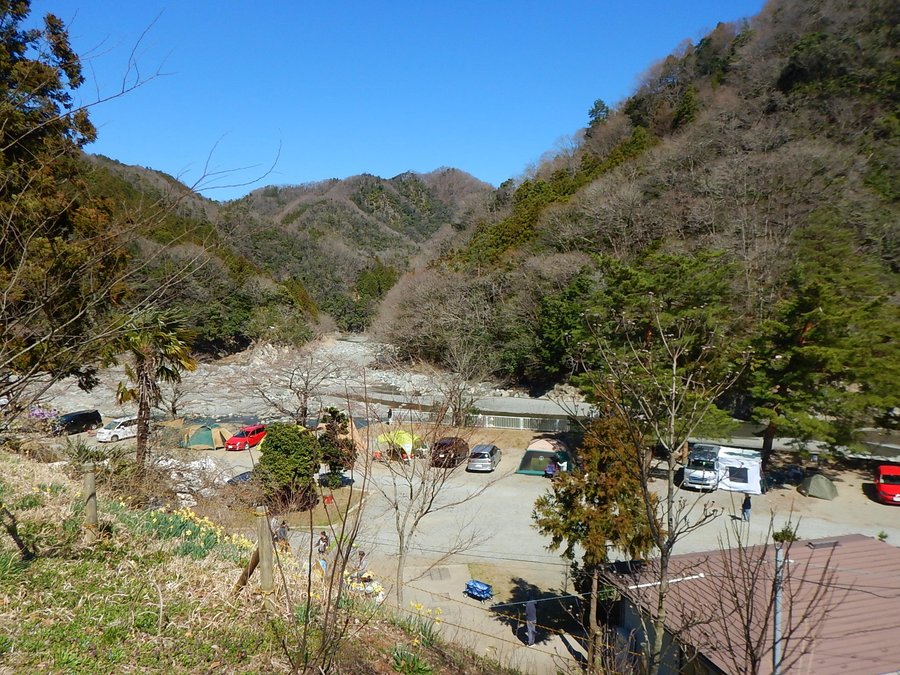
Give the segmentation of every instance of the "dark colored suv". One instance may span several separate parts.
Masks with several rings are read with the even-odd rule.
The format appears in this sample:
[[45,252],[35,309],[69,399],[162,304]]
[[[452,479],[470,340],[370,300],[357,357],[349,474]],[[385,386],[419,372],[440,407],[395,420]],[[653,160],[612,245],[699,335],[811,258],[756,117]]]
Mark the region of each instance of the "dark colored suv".
[[60,415],[55,421],[53,427],[54,433],[58,435],[67,435],[81,433],[88,430],[96,429],[102,426],[102,420],[100,414],[97,410],[84,410]]
[[440,439],[433,444],[431,455],[431,462],[432,466],[444,468],[452,468],[457,466],[466,460],[469,454],[469,445],[464,439],[457,437],[446,437]]

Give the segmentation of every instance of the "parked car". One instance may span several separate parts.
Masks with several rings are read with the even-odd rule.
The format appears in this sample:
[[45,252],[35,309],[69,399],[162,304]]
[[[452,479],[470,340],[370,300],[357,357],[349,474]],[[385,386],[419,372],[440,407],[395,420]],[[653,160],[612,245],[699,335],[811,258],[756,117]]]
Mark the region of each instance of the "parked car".
[[875,487],[878,500],[884,503],[889,504],[900,505],[900,466],[894,465],[881,465],[876,469],[875,482]]
[[258,424],[243,427],[226,441],[225,449],[229,451],[236,451],[245,450],[260,443],[266,434],[266,425]]
[[480,444],[473,447],[469,459],[466,470],[473,472],[491,472],[495,470],[500,462],[502,454],[500,448],[495,445],[484,444]]
[[138,422],[136,418],[120,418],[110,421],[102,428],[97,431],[96,440],[100,442],[116,442],[128,438],[136,437]]
[[718,455],[720,446],[712,445],[703,445],[697,444],[690,448],[683,476],[682,487],[700,490],[716,490],[720,481]]
[[447,437],[437,440],[433,445],[431,451],[431,465],[436,467],[447,468],[452,468],[457,466],[464,462],[469,456],[470,449],[468,444],[464,439],[457,437]]
[[244,484],[250,481],[253,476],[253,471],[249,470],[241,473],[231,478],[226,481],[228,485],[237,486]]
[[67,435],[81,433],[88,430],[96,429],[102,426],[102,419],[98,410],[84,410],[60,415],[59,415],[53,423],[52,428],[55,435]]

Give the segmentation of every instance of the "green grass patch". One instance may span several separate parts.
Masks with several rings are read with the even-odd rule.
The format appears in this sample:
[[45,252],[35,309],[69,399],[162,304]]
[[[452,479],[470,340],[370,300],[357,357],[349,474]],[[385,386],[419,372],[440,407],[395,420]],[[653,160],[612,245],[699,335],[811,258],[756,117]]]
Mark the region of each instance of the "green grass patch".
[[178,540],[173,550],[176,555],[190,557],[197,560],[205,558],[214,552],[223,559],[243,565],[253,547],[252,543],[241,537],[228,534],[222,528],[206,518],[202,517],[187,509],[179,509],[174,511],[158,510],[138,512],[132,511],[122,504],[114,502],[105,506],[107,511],[113,514],[119,523],[133,533],[145,535],[161,540]]

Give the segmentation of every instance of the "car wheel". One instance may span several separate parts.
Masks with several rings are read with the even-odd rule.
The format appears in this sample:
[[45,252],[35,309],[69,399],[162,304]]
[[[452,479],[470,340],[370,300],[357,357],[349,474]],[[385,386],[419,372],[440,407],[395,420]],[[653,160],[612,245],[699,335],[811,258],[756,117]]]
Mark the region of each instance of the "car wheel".
[[113,435],[110,440],[112,442],[118,442],[119,438],[117,435]]

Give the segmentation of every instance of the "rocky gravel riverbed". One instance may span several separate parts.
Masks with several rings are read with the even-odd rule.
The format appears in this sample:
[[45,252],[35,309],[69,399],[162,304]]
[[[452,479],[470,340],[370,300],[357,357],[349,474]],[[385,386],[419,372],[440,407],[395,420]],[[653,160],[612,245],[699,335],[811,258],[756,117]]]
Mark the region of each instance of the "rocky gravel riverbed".
[[[436,370],[410,368],[395,361],[389,345],[373,342],[362,336],[347,338],[325,337],[302,349],[263,344],[219,360],[200,363],[195,372],[184,372],[176,407],[179,416],[218,419],[228,417],[272,419],[284,416],[284,410],[297,405],[290,383],[291,374],[295,379],[308,372],[321,380],[315,387],[316,394],[310,402],[310,413],[316,413],[320,406],[331,405],[353,409],[354,415],[381,416],[390,408],[415,403],[426,405],[439,395],[446,375]],[[73,377],[52,385],[42,400],[42,406],[62,411],[97,408],[105,419],[133,414],[133,406],[117,404],[115,394],[118,383],[126,380],[123,366],[119,365],[100,371],[99,385],[89,392],[79,389]],[[488,383],[472,386],[477,396],[529,398],[521,392],[499,389]],[[172,386],[163,385],[165,407],[173,400]]]

